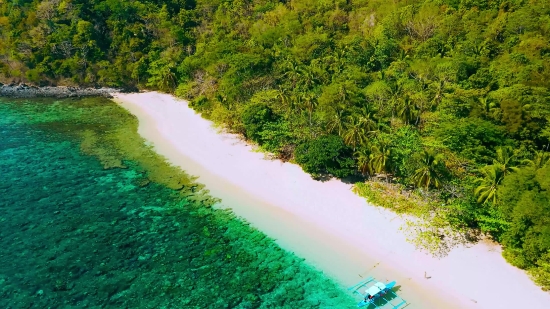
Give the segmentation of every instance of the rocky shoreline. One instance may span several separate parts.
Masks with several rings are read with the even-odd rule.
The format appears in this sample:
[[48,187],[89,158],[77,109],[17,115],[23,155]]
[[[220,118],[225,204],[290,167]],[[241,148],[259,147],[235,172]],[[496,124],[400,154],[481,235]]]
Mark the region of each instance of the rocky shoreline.
[[81,97],[100,96],[110,98],[112,98],[111,93],[116,93],[123,92],[122,90],[113,88],[91,88],[69,87],[62,86],[58,87],[54,87],[48,86],[44,87],[40,87],[23,84],[12,84],[8,85],[0,83],[0,97],[23,98],[48,97],[58,98]]

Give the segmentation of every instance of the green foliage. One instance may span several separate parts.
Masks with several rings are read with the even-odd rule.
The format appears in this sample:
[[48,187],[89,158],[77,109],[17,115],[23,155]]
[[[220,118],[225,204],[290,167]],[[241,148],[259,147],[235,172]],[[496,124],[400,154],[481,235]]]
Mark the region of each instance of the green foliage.
[[548,267],[548,255],[550,251],[550,219],[547,214],[550,210],[550,163],[539,168],[531,166],[521,168],[516,172],[505,177],[500,188],[501,202],[497,203],[497,207],[509,223],[509,227],[502,234],[501,239],[505,248],[504,255],[512,264],[525,269],[529,269],[539,283],[545,284],[546,288],[550,288],[548,281],[550,274]]
[[493,160],[493,166],[502,172],[502,177],[514,172],[518,171],[518,168],[514,166],[514,160],[515,155],[510,153],[512,152],[511,147],[498,147],[496,150],[496,156]]
[[30,81],[36,83],[40,81],[40,71],[36,69],[29,69],[25,74],[26,78]]
[[175,63],[169,61],[161,58],[152,62],[149,67],[147,71],[150,77],[148,79],[147,86],[155,88],[168,92],[173,92],[176,86],[177,77],[175,73]]
[[490,163],[495,154],[495,148],[506,143],[506,132],[498,126],[488,121],[478,118],[465,118],[463,119],[456,119],[440,124],[436,133],[440,139],[444,140],[446,145],[452,150],[460,154],[465,158],[478,163]]
[[[544,181],[539,175],[547,166],[550,143],[550,17],[550,8],[545,1],[419,0],[333,2],[317,0],[282,2],[267,0],[236,1],[132,0],[19,1],[17,5],[0,5],[0,82],[27,81],[39,84],[73,84],[100,86],[134,86],[173,92],[190,100],[190,106],[230,130],[242,134],[285,160],[295,157],[305,170],[317,176],[326,173],[341,177],[358,171],[368,177],[385,175],[387,180],[423,192],[446,206],[428,215],[443,231],[445,219],[458,231],[464,226],[491,234],[505,245],[509,260],[529,270],[537,282],[547,282],[548,258],[542,245],[547,237],[534,213],[541,218],[550,217],[550,210],[536,206],[545,201]],[[437,243],[438,231],[420,226],[430,245]],[[531,185],[512,191],[511,180]],[[546,257],[544,261],[532,258],[536,254]]]
[[497,200],[497,191],[498,187],[503,179],[505,175],[502,169],[495,165],[486,166],[480,170],[483,177],[476,180],[480,185],[475,189],[474,194],[476,195],[478,203],[486,203],[490,202],[495,204]]
[[377,182],[366,182],[364,183],[356,183],[353,188],[353,191],[357,194],[365,198],[370,202],[375,205],[390,209],[398,213],[411,214],[415,214],[417,215],[424,211],[428,207],[427,203],[413,194],[403,194],[404,190],[403,186]]
[[405,126],[400,128],[389,134],[387,137],[390,142],[389,146],[391,150],[390,155],[391,169],[393,174],[404,179],[410,177],[415,171],[417,157],[415,155],[422,152],[422,142],[420,136],[416,130],[409,126]]
[[537,262],[537,267],[529,268],[529,273],[536,283],[543,287],[543,290],[547,291],[550,290],[550,253],[545,253],[547,254],[543,254]]
[[262,142],[262,133],[267,127],[270,123],[276,120],[276,118],[271,108],[265,105],[259,104],[252,104],[247,106],[246,106],[242,114],[242,121],[244,125],[246,137],[256,142]]
[[119,2],[110,0],[96,0],[92,1],[68,0],[64,1],[51,0],[47,1],[25,1],[0,12],[0,67],[8,66],[9,71],[2,69],[3,73],[0,77],[1,81],[25,81],[38,84],[75,84],[99,86],[147,86],[152,88],[171,92],[177,85],[179,76],[175,72],[176,64],[184,59],[186,49],[190,48],[194,40],[189,34],[190,29],[195,23],[193,14],[188,14],[195,5],[193,1],[140,1],[136,0]]
[[509,229],[510,223],[506,220],[504,216],[500,210],[491,206],[483,208],[475,213],[478,224],[481,232],[491,235],[494,239],[499,240],[501,239],[503,232]]
[[263,126],[263,130],[258,133],[263,148],[267,151],[275,154],[279,156],[283,159],[289,159],[292,155],[292,153],[288,153],[288,147],[294,144],[288,122],[280,121],[267,123]]
[[454,245],[467,242],[467,226],[463,214],[468,211],[468,204],[456,201],[452,204],[441,207],[436,200],[430,200],[422,197],[416,192],[406,191],[405,186],[381,182],[371,181],[363,183],[356,183],[353,188],[354,193],[366,198],[370,203],[390,209],[397,213],[411,215],[405,221],[404,232],[408,234],[409,240],[419,248],[423,249],[438,257],[447,254]]
[[355,163],[350,157],[351,149],[345,145],[343,141],[340,137],[333,135],[325,135],[299,145],[298,145],[295,152],[295,159],[297,163],[301,165],[304,170],[315,177],[319,177],[326,173],[337,177],[345,177],[354,173],[354,167]]
[[416,156],[419,163],[419,167],[415,171],[413,175],[411,176],[414,183],[417,187],[427,189],[431,187],[440,188],[442,185],[447,173],[445,165],[443,163],[443,155],[434,151],[436,150],[430,149],[426,149],[418,154]]

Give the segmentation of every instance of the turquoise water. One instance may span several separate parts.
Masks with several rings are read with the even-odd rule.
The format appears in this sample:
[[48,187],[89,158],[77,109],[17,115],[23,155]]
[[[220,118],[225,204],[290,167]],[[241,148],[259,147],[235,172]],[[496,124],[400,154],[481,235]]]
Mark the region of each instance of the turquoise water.
[[[338,285],[307,265],[305,261],[281,249],[269,238],[235,218],[232,214],[209,207],[216,201],[204,193],[190,177],[178,174],[156,160],[137,135],[135,120],[112,102],[98,99],[58,101],[0,101],[0,308],[354,308],[354,302]],[[125,148],[129,141],[135,142],[134,149]]]

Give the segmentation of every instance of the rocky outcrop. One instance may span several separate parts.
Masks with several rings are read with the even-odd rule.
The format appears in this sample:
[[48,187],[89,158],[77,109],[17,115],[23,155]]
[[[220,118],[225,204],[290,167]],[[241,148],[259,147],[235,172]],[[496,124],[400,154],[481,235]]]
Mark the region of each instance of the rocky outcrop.
[[112,88],[90,88],[68,87],[60,86],[62,87],[41,87],[31,86],[24,84],[15,84],[5,85],[0,83],[0,97],[24,98],[45,97],[61,98],[76,97],[103,96],[102,97],[112,98],[111,93],[121,92],[121,90]]

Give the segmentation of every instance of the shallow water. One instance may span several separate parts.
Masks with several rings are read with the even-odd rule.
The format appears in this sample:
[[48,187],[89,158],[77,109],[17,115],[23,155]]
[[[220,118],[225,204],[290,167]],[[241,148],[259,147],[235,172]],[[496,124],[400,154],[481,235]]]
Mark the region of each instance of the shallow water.
[[137,133],[137,122],[132,116],[112,102],[104,99],[11,101],[1,99],[0,108],[0,308],[353,308],[355,303],[342,288],[319,272],[308,266],[307,262],[279,248],[272,240],[227,212],[211,208],[217,202],[188,175],[168,165],[147,147]]

